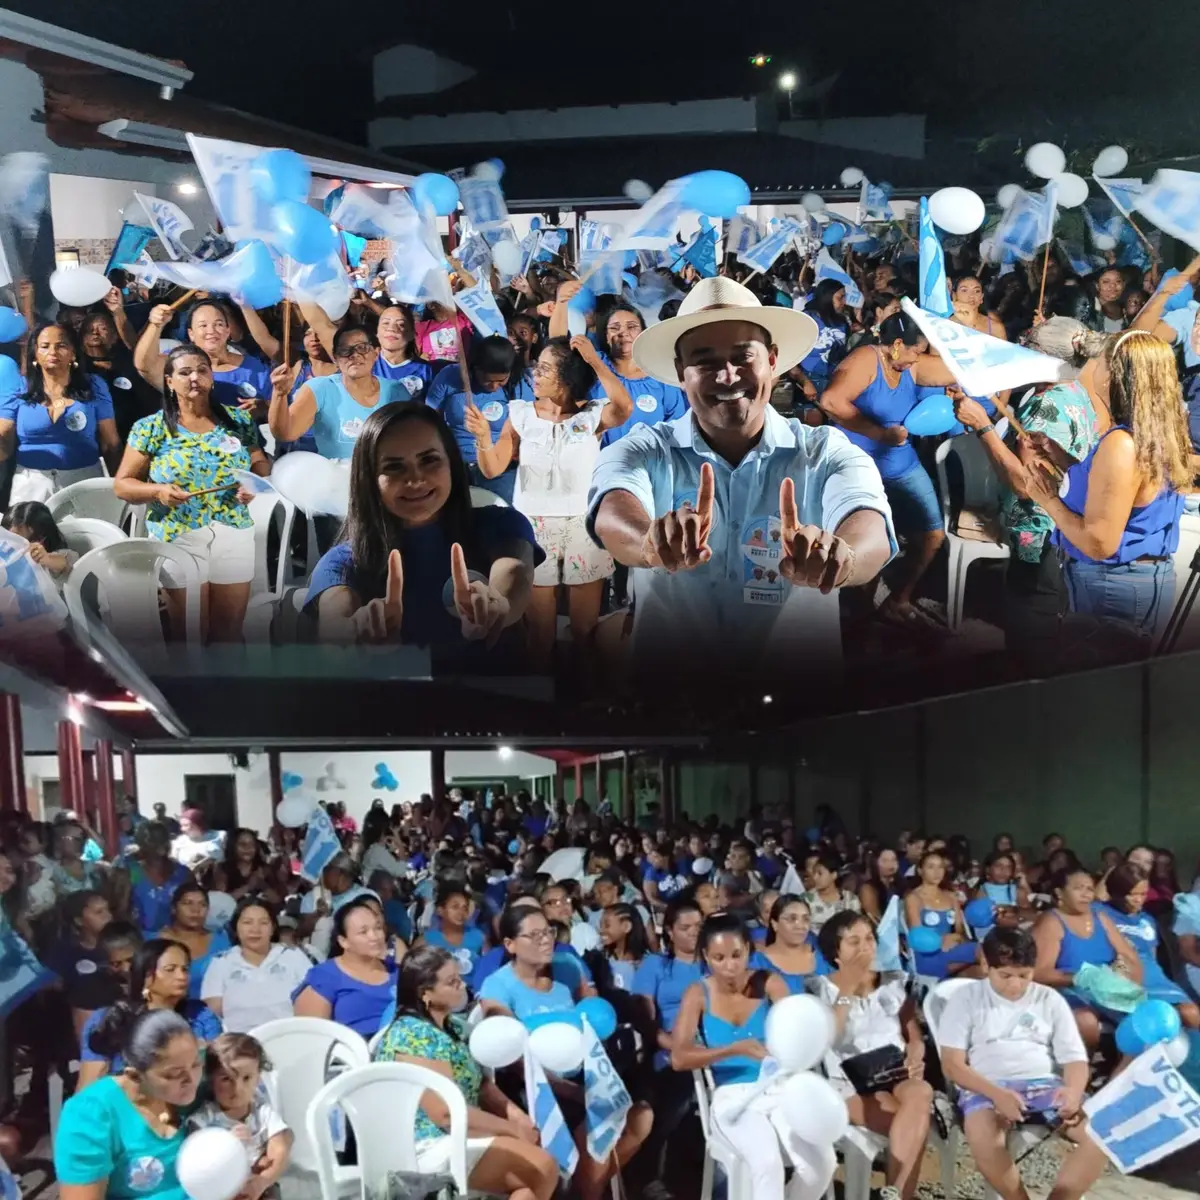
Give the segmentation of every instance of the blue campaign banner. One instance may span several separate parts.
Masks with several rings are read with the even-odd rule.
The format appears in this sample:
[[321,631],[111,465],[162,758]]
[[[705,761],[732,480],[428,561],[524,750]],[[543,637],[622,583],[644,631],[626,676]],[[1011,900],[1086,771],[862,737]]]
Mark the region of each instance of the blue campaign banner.
[[946,275],[943,249],[929,212],[927,197],[921,197],[919,223],[919,301],[922,308],[940,317],[949,318],[954,314]]
[[754,243],[737,256],[738,261],[760,273],[766,273],[774,263],[789,247],[797,236],[803,233],[804,225],[792,218],[784,218],[776,229]]
[[1053,186],[1048,184],[1043,194],[1037,195],[1021,191],[1002,217],[993,235],[993,245],[999,250],[1010,253],[1025,261],[1033,260],[1039,248],[1052,239],[1056,209]]
[[1142,180],[1134,178],[1093,178],[1118,211],[1127,218],[1131,215],[1145,186]]
[[632,1099],[594,1030],[585,1017],[583,1021],[584,1055],[583,1068],[587,1146],[590,1157],[599,1162],[605,1161],[624,1132],[627,1116],[632,1106]]
[[144,211],[148,220],[170,257],[176,260],[189,258],[190,254],[182,239],[183,232],[194,230],[194,225],[186,213],[171,201],[135,192],[135,197]]
[[471,176],[459,181],[460,199],[469,222],[475,229],[485,233],[492,231],[506,224],[509,218],[505,199],[498,181]]
[[106,275],[114,269],[131,267],[136,264],[149,244],[155,237],[155,230],[147,226],[141,226],[126,222],[121,228],[104,271]]
[[481,336],[486,337],[492,336],[507,337],[507,328],[505,319],[496,302],[486,277],[480,279],[473,288],[462,289],[455,294],[455,301],[458,307],[470,320]]
[[814,282],[819,282],[825,279],[832,279],[842,284],[845,290],[845,304],[851,308],[857,308],[863,306],[864,300],[861,291],[850,276],[832,257],[827,249],[822,249],[815,262]]
[[1170,169],[1158,171],[1136,200],[1135,207],[1164,232],[1184,242],[1195,250],[1200,250],[1200,173]]
[[307,880],[314,883],[319,881],[322,872],[333,858],[342,848],[340,840],[325,809],[318,805],[314,809],[308,821],[305,839],[301,854],[301,874]]

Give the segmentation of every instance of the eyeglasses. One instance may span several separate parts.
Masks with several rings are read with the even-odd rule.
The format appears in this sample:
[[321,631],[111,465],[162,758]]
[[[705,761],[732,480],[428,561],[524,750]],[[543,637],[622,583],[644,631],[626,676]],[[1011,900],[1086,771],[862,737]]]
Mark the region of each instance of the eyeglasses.
[[533,942],[551,942],[555,939],[553,930],[546,928],[535,932],[527,933],[523,933],[517,936]]
[[344,346],[334,354],[336,358],[343,359],[364,358],[369,356],[373,348],[370,343],[365,342],[363,343],[357,343],[348,347]]

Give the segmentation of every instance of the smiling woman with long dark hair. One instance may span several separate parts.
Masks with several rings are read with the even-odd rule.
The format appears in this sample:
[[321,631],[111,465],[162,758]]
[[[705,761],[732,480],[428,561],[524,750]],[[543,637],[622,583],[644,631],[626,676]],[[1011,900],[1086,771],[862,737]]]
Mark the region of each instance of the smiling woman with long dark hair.
[[[473,508],[467,468],[448,425],[440,414],[419,403],[395,403],[372,413],[364,423],[351,460],[349,508],[342,542],[320,559],[310,583],[308,603],[319,619],[321,640],[348,643],[401,643],[461,652],[465,642],[512,644],[505,631],[521,620],[528,602],[536,563],[542,558],[527,518],[510,508],[494,506]],[[488,659],[474,654],[469,661],[482,665]]]

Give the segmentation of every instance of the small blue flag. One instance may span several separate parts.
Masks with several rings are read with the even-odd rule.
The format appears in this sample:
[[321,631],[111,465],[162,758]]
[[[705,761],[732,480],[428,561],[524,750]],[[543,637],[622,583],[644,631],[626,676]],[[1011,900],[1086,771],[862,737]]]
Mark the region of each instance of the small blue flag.
[[318,882],[325,868],[342,849],[340,840],[325,809],[316,804],[307,824],[306,834],[301,853],[301,875],[310,882]]
[[930,215],[927,198],[921,196],[919,226],[919,301],[922,308],[940,317],[951,318],[953,311],[946,275],[943,249]]

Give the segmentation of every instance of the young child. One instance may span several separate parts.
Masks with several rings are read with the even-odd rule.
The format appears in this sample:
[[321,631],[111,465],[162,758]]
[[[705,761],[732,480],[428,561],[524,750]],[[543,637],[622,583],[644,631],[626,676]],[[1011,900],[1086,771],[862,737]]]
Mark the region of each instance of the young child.
[[247,1034],[225,1033],[210,1044],[205,1057],[205,1072],[211,1097],[187,1120],[188,1133],[213,1126],[231,1131],[246,1145],[253,1173],[236,1200],[259,1200],[263,1197],[278,1199],[277,1182],[289,1164],[293,1134],[269,1102],[265,1086],[261,1086],[263,1072],[271,1069],[261,1044]]
[[[1029,932],[995,927],[986,937],[982,946],[988,977],[961,985],[948,999],[935,1034],[946,1079],[960,1089],[958,1103],[963,1115],[964,1133],[981,1175],[1003,1200],[1029,1200],[1007,1145],[1005,1134],[1013,1124],[1036,1120],[1069,1127],[1083,1121],[1080,1108],[1089,1078],[1088,1056],[1069,1006],[1057,991],[1032,981],[1038,951]],[[1097,1143],[1083,1137],[1063,1163],[1050,1200],[1078,1200],[1104,1171],[1107,1160]]]
[[27,501],[11,506],[0,522],[0,526],[18,536],[26,539],[30,544],[29,556],[31,560],[46,570],[60,589],[79,555],[68,548],[67,544],[47,506],[41,502]]

